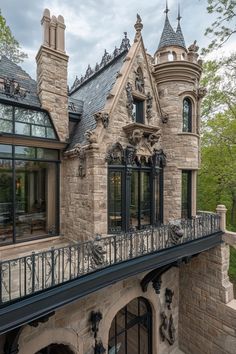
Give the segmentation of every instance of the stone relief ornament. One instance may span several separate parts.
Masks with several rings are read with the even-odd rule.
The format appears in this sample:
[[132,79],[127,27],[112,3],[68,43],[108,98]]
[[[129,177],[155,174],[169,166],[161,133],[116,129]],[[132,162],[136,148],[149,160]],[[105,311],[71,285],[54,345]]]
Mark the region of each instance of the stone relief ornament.
[[181,221],[179,220],[171,220],[168,225],[169,227],[168,234],[168,238],[166,244],[169,245],[177,245],[181,240],[184,234],[184,232],[182,228]]
[[196,45],[197,41],[195,40],[194,39],[194,43],[189,46],[188,49],[189,52],[196,52],[194,53],[198,52],[199,48],[200,47]]
[[88,141],[90,144],[95,143],[97,143],[97,136],[95,132],[93,131],[87,130],[85,133],[85,137]]
[[198,96],[200,99],[204,98],[207,93],[207,89],[204,87],[199,87],[197,92]]
[[120,143],[115,143],[108,151],[106,155],[105,161],[109,163],[107,164],[115,164],[119,165],[123,164],[124,156],[124,151]]
[[126,86],[127,99],[127,103],[126,105],[128,112],[129,116],[134,120],[133,111],[133,101],[134,103],[132,91],[132,86],[130,82],[128,82]]
[[89,248],[88,252],[90,256],[91,262],[93,268],[97,268],[97,266],[100,266],[104,264],[104,255],[106,252],[103,248],[100,242],[101,240],[101,236],[99,235],[97,235],[94,240],[89,243]]
[[153,97],[152,97],[150,92],[148,92],[146,102],[146,115],[148,122],[152,117],[152,113],[153,101]]
[[160,334],[162,341],[168,340],[166,341],[171,345],[173,345],[175,341],[175,334],[176,330],[173,321],[173,317],[170,313],[169,320],[165,312],[162,312],[160,316],[161,316],[161,323],[159,331],[160,329]]
[[132,165],[136,156],[136,150],[135,148],[131,146],[127,146],[126,150],[125,151],[125,159],[126,165]]
[[129,140],[130,144],[134,145],[135,146],[139,144],[143,136],[143,132],[142,131],[138,129],[134,129],[132,133],[129,137]]
[[97,112],[99,113],[95,113],[94,116],[95,119],[97,123],[102,122],[102,123],[105,129],[106,128],[107,128],[109,124],[109,114],[106,112]]
[[161,167],[165,167],[166,165],[166,156],[164,152],[163,153],[163,149],[157,149],[159,150],[154,150],[154,153],[152,158],[153,162],[153,166],[158,168]]
[[79,153],[79,166],[78,171],[79,177],[83,178],[84,177],[86,176],[86,154],[85,150],[81,150]]
[[139,67],[135,73],[136,77],[135,78],[135,89],[141,93],[143,94],[145,93],[144,84],[144,79],[142,69]]
[[169,118],[169,114],[165,112],[162,111],[161,119],[163,124],[166,124],[168,122]]
[[27,95],[28,91],[22,88],[18,82],[17,82],[12,78],[13,79],[5,78],[0,79],[0,91],[6,95],[6,96],[11,97],[16,99],[21,98],[19,99],[24,99]]
[[148,136],[147,140],[151,147],[153,147],[157,142],[158,144],[158,142],[160,138],[160,134],[157,134],[153,133]]
[[167,305],[167,307],[170,311],[171,310],[171,306],[173,297],[174,295],[174,291],[170,290],[172,289],[166,288],[165,295],[165,301]]

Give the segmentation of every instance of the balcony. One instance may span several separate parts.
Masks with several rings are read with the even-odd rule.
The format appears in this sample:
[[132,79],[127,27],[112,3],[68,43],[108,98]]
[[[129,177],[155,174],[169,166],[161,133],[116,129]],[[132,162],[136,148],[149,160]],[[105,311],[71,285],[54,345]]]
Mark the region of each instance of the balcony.
[[210,213],[202,213],[193,219],[176,221],[166,225],[123,234],[102,237],[97,235],[94,240],[58,248],[54,248],[38,253],[32,253],[22,257],[0,261],[0,334],[21,324],[47,314],[68,303],[115,282],[145,271],[154,269],[185,259],[217,245],[222,241],[222,233],[220,229],[220,218],[218,214]]

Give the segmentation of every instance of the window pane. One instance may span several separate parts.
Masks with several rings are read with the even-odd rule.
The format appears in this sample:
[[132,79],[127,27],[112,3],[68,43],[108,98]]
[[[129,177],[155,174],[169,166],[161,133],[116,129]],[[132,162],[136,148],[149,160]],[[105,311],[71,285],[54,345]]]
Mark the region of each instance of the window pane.
[[191,216],[191,171],[183,171],[182,174],[182,218],[190,218]]
[[0,144],[0,157],[10,157],[11,159],[12,155],[12,146],[10,145],[6,145]]
[[138,123],[144,123],[144,102],[136,99],[134,99],[133,106],[133,115],[134,121],[136,121]]
[[57,189],[55,181],[57,180],[56,175],[56,164],[52,163],[29,161],[19,161],[15,160],[16,172],[15,186],[16,190],[15,194],[16,202],[16,236],[17,240],[29,239],[47,234],[51,235],[56,233],[56,197]]
[[140,221],[141,225],[149,225],[151,221],[151,200],[150,181],[150,173],[148,172],[141,172],[140,175],[140,211],[141,219]]
[[49,149],[37,148],[37,157],[38,159],[53,160],[58,160],[59,156],[58,158],[58,151],[56,150]]
[[0,131],[4,133],[12,133],[13,131],[13,125],[12,121],[4,120],[5,119],[0,119]]
[[133,170],[131,178],[131,196],[130,215],[130,228],[137,227],[138,227],[139,223],[139,176],[138,171]]
[[15,123],[15,132],[16,134],[25,135],[30,135],[30,126],[31,125],[22,123],[16,122]]
[[183,102],[183,131],[186,132],[191,132],[192,126],[191,128],[192,112],[192,107],[191,102],[187,97]]
[[0,118],[12,121],[13,117],[13,107],[8,105],[0,104]]
[[46,128],[41,126],[32,125],[32,136],[42,137],[45,138],[46,136]]
[[35,148],[31,147],[16,146],[15,149],[15,158],[34,158],[32,159],[36,158],[36,152]]
[[139,335],[138,326],[139,328],[138,324],[130,328],[127,332],[127,353],[138,354],[144,354],[144,352],[140,352],[139,349],[139,338],[138,333]]
[[28,123],[33,123],[34,121],[34,111],[26,109],[16,107],[15,110],[15,120],[19,122]]
[[109,209],[108,217],[109,219],[109,230],[110,232],[114,232],[121,231],[122,227],[122,172],[113,171],[109,171],[109,193],[108,197]]
[[55,139],[56,138],[54,130],[51,128],[46,128],[47,139],[48,138]]
[[12,180],[13,176],[12,169],[12,161],[8,160],[0,159],[0,244],[8,243],[12,242],[13,238],[13,207],[12,202],[13,198],[12,189]]

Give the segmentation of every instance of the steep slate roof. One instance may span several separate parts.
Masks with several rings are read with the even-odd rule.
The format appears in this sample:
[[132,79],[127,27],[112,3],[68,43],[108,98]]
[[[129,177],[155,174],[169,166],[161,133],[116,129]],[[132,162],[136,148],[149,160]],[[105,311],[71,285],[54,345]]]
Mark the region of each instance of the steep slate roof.
[[115,57],[107,64],[100,70],[84,82],[76,89],[71,93],[71,97],[80,100],[84,101],[83,109],[83,113],[80,121],[75,128],[71,138],[71,141],[67,149],[69,150],[74,147],[75,144],[79,143],[81,144],[85,143],[85,139],[84,135],[87,130],[93,130],[96,126],[96,122],[93,115],[97,112],[103,109],[105,105],[106,99],[114,84],[116,80],[117,74],[120,70],[122,66],[125,57],[127,53],[127,49]]
[[164,26],[160,41],[159,43],[158,50],[164,47],[173,46],[178,46],[186,48],[182,32],[180,25],[180,23],[178,23],[177,32],[175,32],[170,23],[169,20],[168,16],[166,15],[165,23]]
[[37,86],[35,81],[18,65],[14,63],[9,59],[5,56],[0,57],[0,79],[13,79],[19,84],[21,88],[27,91],[25,98],[16,95],[12,96],[9,96],[4,93],[4,90],[0,90],[0,97],[11,102],[16,102],[36,107],[41,107],[40,102],[37,93]]

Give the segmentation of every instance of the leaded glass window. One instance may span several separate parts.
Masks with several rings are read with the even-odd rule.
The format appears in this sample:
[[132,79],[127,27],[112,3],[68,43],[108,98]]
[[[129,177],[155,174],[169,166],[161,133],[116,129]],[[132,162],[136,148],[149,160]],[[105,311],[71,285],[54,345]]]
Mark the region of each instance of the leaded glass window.
[[183,132],[191,132],[192,130],[192,103],[190,99],[188,98],[184,98],[183,103]]
[[0,131],[4,133],[14,134],[19,135],[29,136],[37,138],[53,139],[57,139],[55,131],[51,121],[47,113],[42,111],[38,111],[24,108],[12,106],[0,103]]

